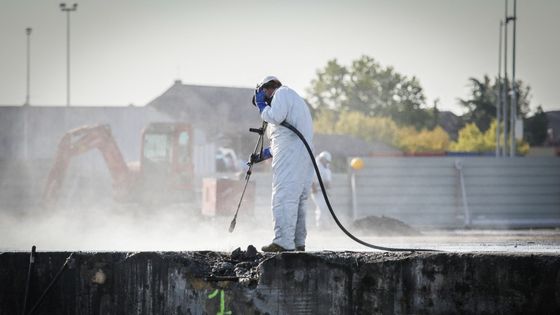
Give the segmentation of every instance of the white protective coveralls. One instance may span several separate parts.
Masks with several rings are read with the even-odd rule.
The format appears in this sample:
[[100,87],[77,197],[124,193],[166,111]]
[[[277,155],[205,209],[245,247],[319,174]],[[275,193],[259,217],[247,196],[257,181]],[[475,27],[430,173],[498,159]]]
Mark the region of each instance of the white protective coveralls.
[[[331,222],[329,210],[321,190],[321,188],[318,182],[318,177],[313,175],[313,185],[318,189],[314,192],[312,192],[311,196],[316,206],[315,211],[315,226],[318,228],[328,228]],[[332,173],[330,169],[322,163],[319,155],[315,160],[317,165],[323,182],[327,190],[330,185],[332,181]]]
[[308,153],[303,143],[295,133],[289,129],[280,125],[284,120],[299,130],[311,147],[313,134],[312,119],[307,104],[295,91],[285,86],[281,86],[275,92],[271,104],[262,111],[261,118],[269,123],[267,131],[271,144],[273,178],[272,179],[272,206],[275,237],[272,242],[288,250],[293,250],[297,246],[305,246],[305,239],[307,234],[305,221],[306,213],[306,205],[313,176],[313,167]]

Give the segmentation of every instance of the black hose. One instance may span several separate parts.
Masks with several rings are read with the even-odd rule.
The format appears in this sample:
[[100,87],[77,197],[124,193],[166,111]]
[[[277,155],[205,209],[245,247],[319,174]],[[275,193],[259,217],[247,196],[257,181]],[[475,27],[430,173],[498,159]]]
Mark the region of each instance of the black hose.
[[300,139],[304,144],[308,152],[313,163],[314,167],[321,189],[323,195],[329,210],[333,218],[340,229],[349,237],[353,240],[367,247],[379,250],[396,252],[409,251],[432,251],[436,252],[439,250],[425,249],[399,248],[385,247],[371,244],[364,241],[358,238],[349,232],[341,223],[333,210],[329,200],[321,177],[320,172],[316,163],[314,155],[309,145],[303,135],[293,126],[285,121],[280,124],[289,129],[295,133]]

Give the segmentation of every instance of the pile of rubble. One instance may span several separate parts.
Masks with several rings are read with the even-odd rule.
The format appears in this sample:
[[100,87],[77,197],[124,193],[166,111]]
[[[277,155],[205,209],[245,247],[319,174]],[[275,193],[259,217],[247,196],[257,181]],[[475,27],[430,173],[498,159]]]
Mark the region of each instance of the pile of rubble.
[[359,231],[363,234],[375,236],[416,236],[423,235],[419,231],[415,229],[403,222],[399,220],[392,218],[383,216],[379,217],[375,216],[369,216],[362,219],[357,220],[353,222],[353,229]]

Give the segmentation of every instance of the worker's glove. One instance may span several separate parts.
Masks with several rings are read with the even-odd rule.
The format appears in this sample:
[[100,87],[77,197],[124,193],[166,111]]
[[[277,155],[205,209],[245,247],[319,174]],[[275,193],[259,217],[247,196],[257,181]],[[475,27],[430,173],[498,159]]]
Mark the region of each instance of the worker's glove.
[[255,164],[271,158],[272,158],[272,156],[269,146],[262,151],[262,154],[255,153],[251,154],[249,162],[246,164]]
[[266,100],[266,95],[264,90],[260,89],[259,89],[255,91],[255,101],[256,105],[261,113],[267,105]]

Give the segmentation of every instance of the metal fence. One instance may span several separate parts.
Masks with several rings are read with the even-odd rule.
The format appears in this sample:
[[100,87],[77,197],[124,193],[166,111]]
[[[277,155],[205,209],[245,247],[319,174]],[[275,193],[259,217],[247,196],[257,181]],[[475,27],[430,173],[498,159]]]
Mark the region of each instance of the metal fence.
[[491,226],[496,227],[560,227],[560,158],[504,158],[482,157],[384,157],[382,158],[365,158],[365,168],[350,175],[355,177],[355,199],[351,205],[352,218],[357,219],[372,215],[394,217],[415,226],[446,228]]

